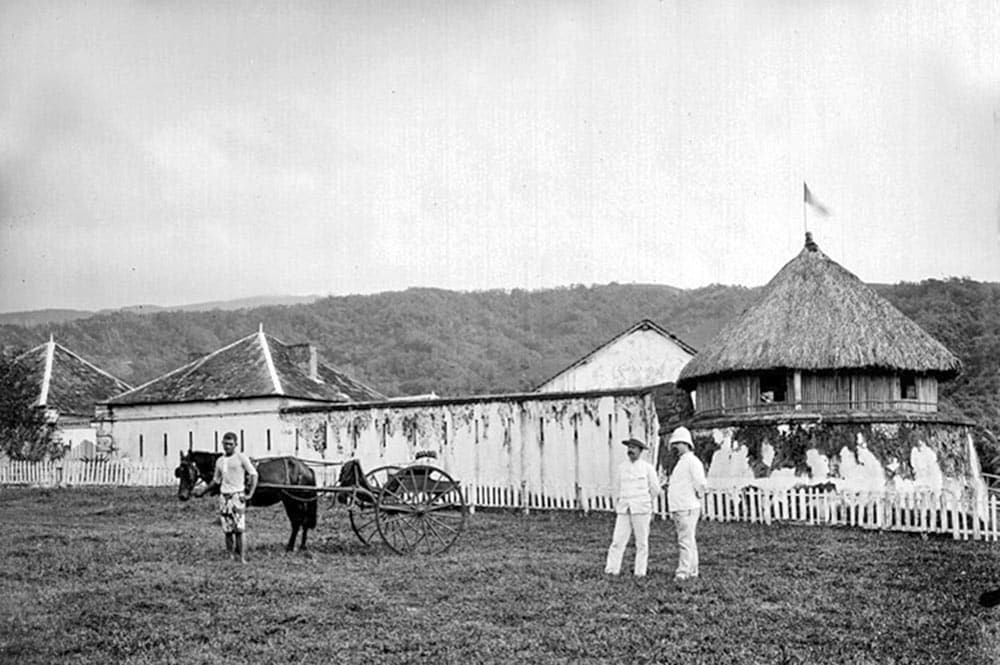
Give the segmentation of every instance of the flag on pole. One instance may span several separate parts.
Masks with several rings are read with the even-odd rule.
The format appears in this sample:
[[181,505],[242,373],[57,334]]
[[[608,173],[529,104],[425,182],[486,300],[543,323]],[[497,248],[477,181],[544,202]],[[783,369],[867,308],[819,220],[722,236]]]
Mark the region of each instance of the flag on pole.
[[828,208],[814,198],[807,184],[804,181],[804,203],[812,207],[816,212],[822,216],[829,216],[830,212]]

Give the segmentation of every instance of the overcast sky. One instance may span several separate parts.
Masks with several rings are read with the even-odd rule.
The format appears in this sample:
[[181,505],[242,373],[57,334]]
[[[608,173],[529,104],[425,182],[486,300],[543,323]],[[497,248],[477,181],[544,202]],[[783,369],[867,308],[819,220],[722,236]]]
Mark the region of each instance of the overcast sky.
[[[694,287],[712,283],[762,285],[802,248],[805,223],[825,252],[867,282],[891,282],[955,276],[1000,282],[1000,2],[980,2],[500,2],[408,0],[404,2],[45,2],[6,0],[0,14],[0,311],[63,307],[89,309],[140,304],[170,305],[270,294],[353,294],[429,286],[460,290],[639,282]],[[803,217],[803,180],[833,215]]]

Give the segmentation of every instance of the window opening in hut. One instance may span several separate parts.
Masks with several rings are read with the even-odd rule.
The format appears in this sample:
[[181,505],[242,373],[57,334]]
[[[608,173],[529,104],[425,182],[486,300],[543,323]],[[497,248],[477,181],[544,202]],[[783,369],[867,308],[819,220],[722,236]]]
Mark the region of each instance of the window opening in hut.
[[787,401],[787,381],[784,373],[769,373],[760,376],[760,399],[761,403],[782,403]]
[[916,376],[913,374],[902,374],[900,377],[900,395],[902,399],[911,400],[917,400],[917,393]]

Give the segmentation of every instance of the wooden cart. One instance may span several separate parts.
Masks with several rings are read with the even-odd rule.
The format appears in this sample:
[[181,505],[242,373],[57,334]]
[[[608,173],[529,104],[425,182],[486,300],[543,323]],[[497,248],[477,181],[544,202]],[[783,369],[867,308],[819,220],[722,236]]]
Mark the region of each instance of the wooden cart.
[[394,552],[401,554],[417,553],[438,554],[445,552],[455,543],[464,528],[467,510],[460,483],[441,469],[418,460],[413,464],[382,466],[365,473],[357,460],[335,463],[304,462],[309,465],[341,466],[337,485],[305,488],[301,485],[260,484],[257,488],[279,490],[297,498],[329,496],[331,505],[346,505],[350,526],[361,542],[371,544],[377,537]]

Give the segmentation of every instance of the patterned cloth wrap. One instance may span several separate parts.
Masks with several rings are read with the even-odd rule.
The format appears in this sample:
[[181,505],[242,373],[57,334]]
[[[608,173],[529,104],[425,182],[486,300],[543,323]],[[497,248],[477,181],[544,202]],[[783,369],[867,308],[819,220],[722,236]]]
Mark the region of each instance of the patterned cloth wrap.
[[221,519],[221,525],[224,533],[243,533],[245,530],[245,524],[246,504],[245,495],[241,492],[236,493],[222,494],[219,495],[219,512]]

